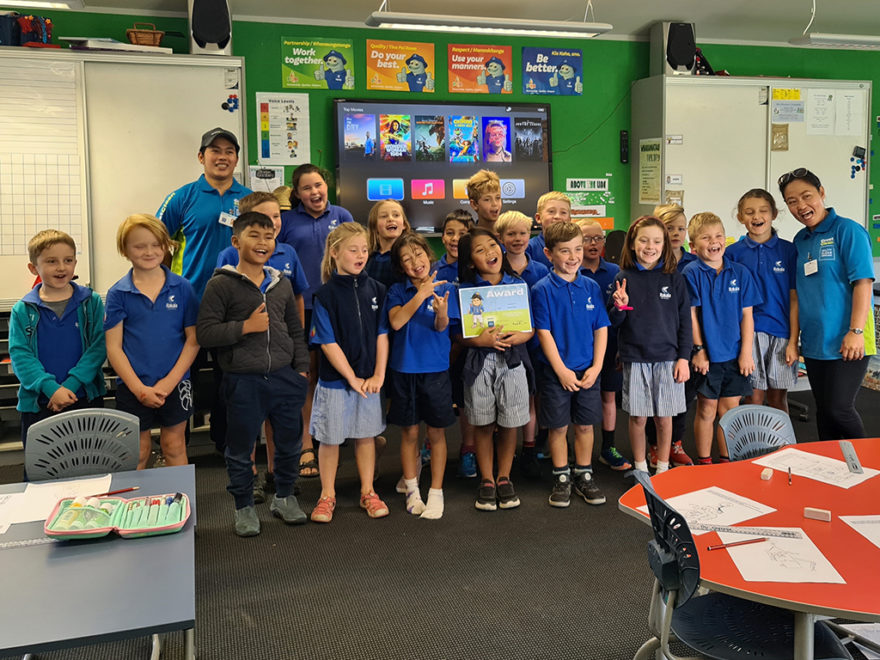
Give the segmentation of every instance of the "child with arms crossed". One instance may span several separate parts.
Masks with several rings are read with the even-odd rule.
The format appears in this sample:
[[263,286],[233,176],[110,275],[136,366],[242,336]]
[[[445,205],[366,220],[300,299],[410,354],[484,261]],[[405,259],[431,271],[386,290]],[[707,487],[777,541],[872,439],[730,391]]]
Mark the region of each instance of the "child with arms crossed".
[[199,350],[196,340],[196,325],[199,305],[191,285],[186,279],[172,273],[163,263],[174,246],[164,224],[152,216],[141,214],[128,217],[117,230],[117,250],[133,264],[130,272],[111,287],[107,295],[106,317],[104,323],[109,361],[119,379],[116,395],[117,408],[136,415],[140,421],[140,447],[138,469],[145,469],[151,450],[151,428],[157,424],[161,427],[160,444],[167,466],[187,464],[185,430],[193,405],[189,369]]
[[615,277],[613,294],[608,306],[610,319],[619,329],[619,351],[623,369],[623,392],[622,407],[629,415],[629,433],[636,470],[647,471],[645,426],[647,417],[653,417],[657,433],[657,473],[668,470],[672,436],[672,417],[685,411],[684,383],[690,377],[688,364],[692,347],[692,332],[690,300],[685,279],[677,271],[668,233],[662,221],[652,216],[642,216],[631,225],[625,238],[621,259],[621,272]]

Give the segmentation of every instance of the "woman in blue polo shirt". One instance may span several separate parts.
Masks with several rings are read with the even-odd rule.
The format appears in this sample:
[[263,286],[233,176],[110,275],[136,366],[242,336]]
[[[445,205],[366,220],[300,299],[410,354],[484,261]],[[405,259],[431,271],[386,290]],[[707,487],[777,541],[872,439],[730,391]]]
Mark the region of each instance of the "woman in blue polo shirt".
[[868,357],[876,352],[872,309],[873,263],[869,237],[865,228],[852,220],[837,215],[834,209],[824,205],[825,191],[816,175],[804,167],[782,175],[778,181],[779,189],[792,215],[805,226],[794,238],[797,255],[796,285],[799,302],[799,317],[801,332],[801,349],[817,408],[817,424],[820,440],[865,437],[863,423],[855,407],[855,398],[867,369]]

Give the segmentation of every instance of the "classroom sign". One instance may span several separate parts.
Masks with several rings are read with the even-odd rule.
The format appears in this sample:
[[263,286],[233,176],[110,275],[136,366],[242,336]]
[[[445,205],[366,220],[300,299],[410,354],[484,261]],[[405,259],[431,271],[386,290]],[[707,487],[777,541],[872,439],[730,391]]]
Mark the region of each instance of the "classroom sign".
[[528,288],[526,283],[477,287],[459,288],[458,292],[462,321],[462,331],[465,338],[477,337],[486,329],[495,327],[502,328],[503,334],[514,332],[531,332],[532,327]]
[[512,50],[510,46],[448,44],[448,69],[449,93],[511,94],[513,90],[512,71]]
[[403,91],[433,93],[435,88],[435,74],[434,43],[405,42],[368,39],[366,43],[367,63],[367,88],[373,90]]
[[582,95],[583,87],[582,51],[578,49],[542,48],[522,47],[522,73],[523,93],[535,95]]
[[355,89],[353,41],[344,39],[295,37],[282,37],[282,88],[319,89]]

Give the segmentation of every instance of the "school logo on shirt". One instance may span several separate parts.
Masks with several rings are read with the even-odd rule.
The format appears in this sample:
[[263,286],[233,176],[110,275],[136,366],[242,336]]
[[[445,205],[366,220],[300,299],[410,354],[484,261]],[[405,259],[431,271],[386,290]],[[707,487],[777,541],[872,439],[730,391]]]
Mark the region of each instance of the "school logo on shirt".
[[592,298],[591,296],[587,298],[586,309],[589,310],[594,310],[595,306],[592,302]]
[[433,306],[433,301],[429,299],[429,300],[426,301],[426,310],[431,313],[434,313]]
[[740,287],[739,286],[736,278],[732,278],[730,281],[728,288],[728,292],[735,293],[740,291]]
[[377,311],[378,310],[377,297],[373,297],[371,301],[371,307],[373,311]]
[[659,298],[663,300],[666,300],[671,298],[671,294],[669,291],[669,286],[662,286],[659,294]]
[[777,260],[774,265],[772,270],[776,273],[781,273],[785,274],[786,270],[781,260]]
[[337,227],[339,223],[337,218],[335,218],[330,221],[328,225],[328,229],[332,230],[336,228]]
[[178,304],[175,301],[175,296],[176,295],[172,294],[168,296],[166,303],[166,309],[173,310],[178,308]]

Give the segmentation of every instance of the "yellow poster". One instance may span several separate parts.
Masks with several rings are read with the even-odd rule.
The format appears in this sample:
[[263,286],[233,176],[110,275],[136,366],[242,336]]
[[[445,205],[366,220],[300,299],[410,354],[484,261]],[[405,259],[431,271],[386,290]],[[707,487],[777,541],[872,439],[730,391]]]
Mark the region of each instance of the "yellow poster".
[[373,90],[385,90],[433,93],[435,88],[435,72],[434,43],[426,43],[390,41],[368,39],[366,43],[367,59],[367,88]]

